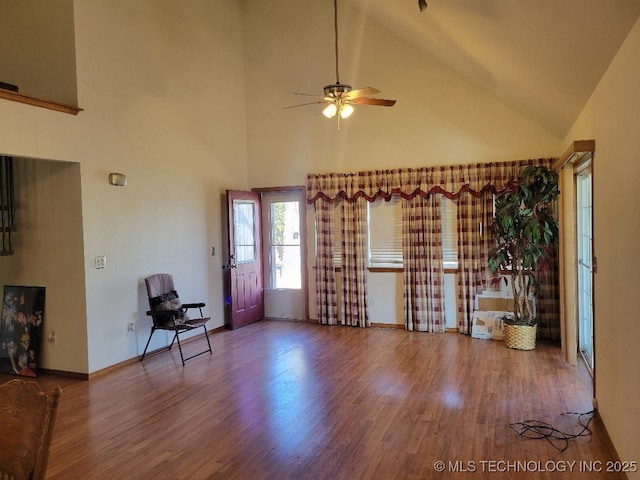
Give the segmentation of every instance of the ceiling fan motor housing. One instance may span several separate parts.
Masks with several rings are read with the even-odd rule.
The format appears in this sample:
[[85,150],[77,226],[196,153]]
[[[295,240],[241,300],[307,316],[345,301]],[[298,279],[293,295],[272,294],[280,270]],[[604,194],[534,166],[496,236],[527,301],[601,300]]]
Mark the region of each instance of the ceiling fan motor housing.
[[349,85],[338,83],[334,83],[336,84],[331,84],[324,87],[324,92],[325,96],[328,96],[336,98],[341,96],[347,93],[352,90],[352,87]]

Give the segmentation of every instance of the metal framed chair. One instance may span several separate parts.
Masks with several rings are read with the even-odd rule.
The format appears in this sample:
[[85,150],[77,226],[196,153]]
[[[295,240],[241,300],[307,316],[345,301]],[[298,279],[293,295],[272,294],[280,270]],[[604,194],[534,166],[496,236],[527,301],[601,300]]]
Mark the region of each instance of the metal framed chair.
[[[175,288],[172,274],[156,274],[145,278],[145,282],[149,301],[150,310],[146,312],[153,320],[150,334],[140,361],[145,357],[153,334],[158,330],[173,331],[174,335],[170,345],[166,348],[159,351],[170,350],[175,342],[177,342],[183,367],[187,360],[208,353],[213,354],[206,326],[211,317],[203,317],[202,308],[206,306],[205,303],[181,303],[180,299]],[[185,358],[180,341],[180,335],[198,328],[203,328],[208,348],[200,352]],[[200,317],[190,319],[187,313],[189,309],[198,309]]]
[[53,432],[61,391],[60,387],[55,387],[49,392],[45,393],[35,381],[27,381],[19,379],[14,379],[0,385],[0,478],[15,480],[41,480],[45,478]]

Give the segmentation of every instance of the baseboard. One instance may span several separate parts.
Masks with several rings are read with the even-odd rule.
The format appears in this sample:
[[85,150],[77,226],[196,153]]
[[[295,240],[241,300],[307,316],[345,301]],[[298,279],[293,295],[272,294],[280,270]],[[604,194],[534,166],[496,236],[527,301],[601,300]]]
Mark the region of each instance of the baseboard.
[[[70,378],[87,381],[96,379],[129,365],[139,362],[139,355],[109,366],[105,368],[89,374],[74,372],[49,369],[43,368],[39,368],[39,372],[49,375]],[[201,333],[180,341],[183,345],[188,344],[193,341],[197,340],[205,334]],[[227,329],[224,325],[207,331],[210,334],[215,334]],[[147,352],[148,356],[155,353],[159,353],[166,350],[166,347],[162,347],[155,350]]]
[[88,380],[94,380],[102,377],[106,375],[122,368],[133,364],[139,361],[139,357],[134,357],[129,359],[128,359],[118,363],[96,371],[88,375]]
[[58,370],[42,368],[38,368],[38,373],[41,374],[69,378],[80,380],[85,380],[83,381],[89,380],[89,374],[85,373],[73,372]]
[[271,317],[264,317],[263,320],[266,321],[276,321],[289,322],[308,323],[317,324],[318,322],[317,320],[309,319],[293,319],[289,318]]
[[[605,442],[609,449],[612,455],[612,460],[615,462],[621,462],[621,459],[616,449],[605,425],[597,409],[597,399],[594,397],[593,401],[595,412],[595,418],[594,418],[602,432]],[[627,472],[619,472],[619,478],[623,480],[628,480],[628,476]]]
[[[398,324],[378,323],[371,323],[370,326],[371,328],[386,329],[400,329],[404,330],[406,325],[402,324]],[[294,321],[298,321],[317,324],[319,323],[318,320],[309,319],[305,320],[293,320],[274,318],[265,318],[265,320],[273,320]],[[447,328],[445,332],[459,333],[458,328],[453,327],[451,328]]]
[[405,329],[405,328],[404,324],[396,324],[376,323],[371,323],[371,328],[392,329]]

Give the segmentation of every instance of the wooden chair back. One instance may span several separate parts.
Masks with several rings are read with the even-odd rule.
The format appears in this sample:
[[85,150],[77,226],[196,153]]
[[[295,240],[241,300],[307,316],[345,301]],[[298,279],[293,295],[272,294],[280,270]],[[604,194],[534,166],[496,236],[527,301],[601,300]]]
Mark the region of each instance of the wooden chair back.
[[45,478],[50,446],[61,392],[60,387],[54,387],[51,392],[45,393],[36,382],[14,379],[0,385],[0,480],[41,480]]

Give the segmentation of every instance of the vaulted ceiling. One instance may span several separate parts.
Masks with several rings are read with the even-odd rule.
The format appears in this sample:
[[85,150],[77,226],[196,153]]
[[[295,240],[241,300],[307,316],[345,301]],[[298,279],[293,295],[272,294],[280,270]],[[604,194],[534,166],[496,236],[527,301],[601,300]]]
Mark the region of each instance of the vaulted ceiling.
[[640,15],[640,0],[428,0],[428,8],[421,13],[417,0],[344,0],[382,24],[428,55],[527,116],[537,121],[560,138],[564,136],[577,117],[611,62],[626,36]]

